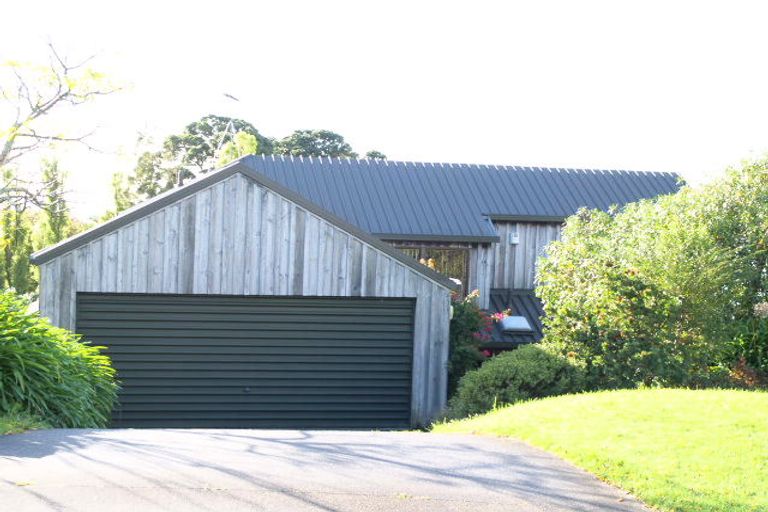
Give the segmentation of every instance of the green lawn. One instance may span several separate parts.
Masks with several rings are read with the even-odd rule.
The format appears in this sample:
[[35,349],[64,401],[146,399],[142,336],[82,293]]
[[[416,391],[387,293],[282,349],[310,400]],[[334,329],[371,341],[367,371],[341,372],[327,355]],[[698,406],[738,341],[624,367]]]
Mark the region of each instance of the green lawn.
[[603,479],[631,492],[648,504],[667,511],[768,511],[768,393],[726,390],[668,390],[619,391],[563,396],[521,403],[469,419],[434,426],[434,432],[472,433],[515,437],[554,453]]
[[0,413],[0,435],[20,433],[29,430],[44,428],[48,428],[46,424],[33,416],[22,412],[14,411],[15,412],[4,413]]

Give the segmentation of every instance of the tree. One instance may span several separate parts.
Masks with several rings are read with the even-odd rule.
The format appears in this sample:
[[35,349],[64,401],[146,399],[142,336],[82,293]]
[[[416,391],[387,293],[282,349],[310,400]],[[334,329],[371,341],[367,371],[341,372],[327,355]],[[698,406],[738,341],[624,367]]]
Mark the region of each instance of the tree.
[[[32,292],[36,287],[29,261],[32,250],[30,226],[26,214],[30,202],[19,199],[7,204],[0,211],[0,288],[13,288],[19,293],[24,294]],[[11,170],[6,169],[3,174],[3,181],[6,183],[15,181]]]
[[218,166],[223,166],[241,157],[252,154],[258,154],[259,144],[257,138],[253,135],[246,132],[238,132],[232,140],[228,142],[222,147],[218,161]]
[[116,204],[116,209],[105,214],[105,218],[109,218],[138,202],[148,199],[182,184],[186,181],[212,169],[217,165],[221,165],[218,161],[220,155],[225,151],[231,154],[243,151],[267,154],[271,153],[273,145],[272,139],[262,136],[253,125],[244,120],[214,115],[208,115],[187,125],[182,133],[168,136],[164,141],[161,150],[142,152],[132,173],[127,176],[114,176],[112,185]]
[[42,177],[44,190],[44,207],[45,221],[43,227],[43,239],[44,245],[54,244],[69,236],[70,220],[69,209],[65,197],[64,182],[66,174],[59,169],[58,160],[44,160]]
[[261,135],[252,124],[240,119],[211,115],[207,115],[197,121],[187,125],[181,134],[168,136],[163,144],[163,160],[166,165],[178,166],[194,175],[204,172],[214,168],[218,157],[217,152],[227,141],[231,141],[234,133],[243,133],[253,136],[258,142],[257,147],[259,152],[265,154],[271,154],[273,144],[272,140]]
[[[127,179],[133,192],[134,197],[141,200],[153,197],[172,188],[186,180],[195,176],[192,172],[180,166],[172,167],[166,166],[161,152],[147,152],[141,154],[132,174]],[[125,194],[126,199],[131,194]]]
[[380,152],[376,150],[371,150],[366,153],[366,158],[371,159],[386,160],[387,156],[381,152]]
[[114,173],[112,180],[113,196],[117,214],[131,207],[136,202],[135,195],[131,190],[128,178],[122,173]]
[[292,134],[276,143],[274,151],[277,154],[297,156],[330,157],[349,157],[356,158],[358,155],[354,152],[349,144],[344,140],[343,136],[328,130],[296,130]]
[[[188,124],[181,134],[168,136],[164,141],[161,150],[142,152],[132,173],[126,177],[122,176],[113,178],[113,192],[116,202],[116,209],[107,213],[104,218],[109,218],[125,208],[183,184],[186,180],[249,154],[277,154],[299,156],[358,157],[341,135],[327,130],[298,130],[289,136],[277,142],[260,134],[252,124],[240,119],[212,115],[208,115],[195,122]],[[372,150],[370,158],[387,158],[382,153]]]
[[[103,75],[89,67],[91,57],[75,64],[59,55],[53,45],[49,44],[49,62],[47,66],[39,66],[12,61],[4,64],[0,70],[4,72],[0,81],[0,107],[11,114],[8,126],[0,126],[0,169],[5,168],[24,157],[54,143],[64,142],[81,144],[92,149],[87,140],[91,132],[68,135],[56,133],[42,122],[65,107],[81,105],[96,97],[114,93],[118,88],[109,85]],[[0,206],[10,203],[37,203],[40,199],[38,190],[29,182],[15,176],[10,180],[4,180],[0,193]]]

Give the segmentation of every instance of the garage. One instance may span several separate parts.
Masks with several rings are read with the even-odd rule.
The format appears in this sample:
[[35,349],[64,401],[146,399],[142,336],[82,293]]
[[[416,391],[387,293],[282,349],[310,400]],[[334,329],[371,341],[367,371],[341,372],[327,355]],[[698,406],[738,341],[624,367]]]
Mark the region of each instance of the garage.
[[92,229],[32,255],[40,270],[40,310],[53,324],[79,333],[92,343],[107,347],[123,389],[113,416],[114,427],[399,428],[427,425],[443,408],[446,400],[450,296],[457,284],[400,251],[330,213],[239,161],[144,203]]
[[77,331],[107,347],[122,382],[120,403],[113,416],[114,427],[183,427],[404,428],[409,426],[414,303],[412,299],[265,297],[78,293],[77,300]]

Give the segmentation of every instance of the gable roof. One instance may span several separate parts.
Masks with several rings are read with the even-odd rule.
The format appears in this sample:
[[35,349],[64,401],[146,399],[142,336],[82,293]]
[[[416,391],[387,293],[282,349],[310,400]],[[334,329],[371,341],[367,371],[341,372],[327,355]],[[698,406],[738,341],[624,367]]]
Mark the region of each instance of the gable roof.
[[123,212],[116,217],[91,229],[34,253],[30,259],[33,264],[40,265],[120,228],[227,178],[239,172],[272,191],[352,235],[369,245],[416,271],[432,281],[450,290],[454,290],[459,287],[447,277],[433,270],[386,243],[331,213],[293,191],[244,165],[241,159],[219,170],[211,172],[178,188],[166,192]]
[[498,237],[490,219],[560,222],[582,207],[602,209],[677,191],[679,187],[679,176],[672,173],[588,170],[454,164],[416,163],[366,159],[307,158],[255,155],[243,159],[244,164],[362,229],[383,239],[479,241],[497,241]]

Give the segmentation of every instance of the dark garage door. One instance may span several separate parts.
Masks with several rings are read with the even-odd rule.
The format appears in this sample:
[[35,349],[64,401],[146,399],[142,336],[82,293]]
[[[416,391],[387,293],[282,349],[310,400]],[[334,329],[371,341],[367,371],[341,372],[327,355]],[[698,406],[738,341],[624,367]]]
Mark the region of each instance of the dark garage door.
[[410,299],[332,298],[297,297],[256,297],[77,293],[77,331],[96,344],[107,346],[123,388],[113,418],[114,427],[383,428],[401,428],[409,425],[414,302]]

